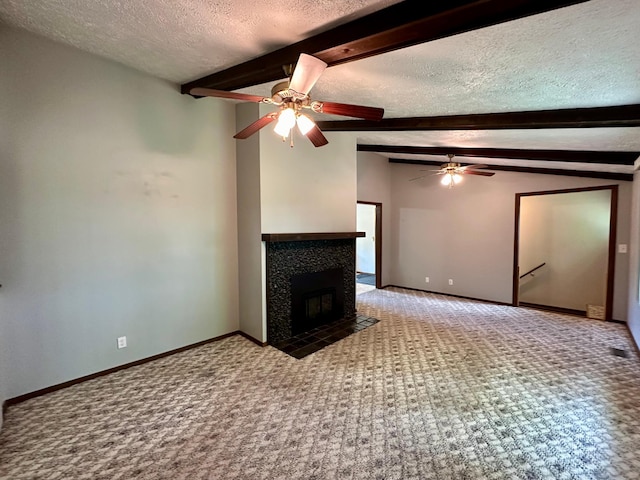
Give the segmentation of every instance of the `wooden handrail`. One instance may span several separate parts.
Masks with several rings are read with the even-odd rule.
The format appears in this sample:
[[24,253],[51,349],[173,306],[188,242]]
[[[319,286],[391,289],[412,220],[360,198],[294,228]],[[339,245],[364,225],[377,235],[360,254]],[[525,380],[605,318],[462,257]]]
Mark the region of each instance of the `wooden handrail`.
[[541,268],[546,265],[546,262],[543,262],[543,263],[537,266],[526,273],[520,276],[519,279],[521,279],[531,274],[535,271]]

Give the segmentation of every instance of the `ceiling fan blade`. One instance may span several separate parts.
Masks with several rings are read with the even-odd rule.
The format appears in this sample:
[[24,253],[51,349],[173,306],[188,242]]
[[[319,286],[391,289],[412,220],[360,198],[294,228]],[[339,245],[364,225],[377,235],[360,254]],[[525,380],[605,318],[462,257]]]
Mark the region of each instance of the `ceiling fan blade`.
[[319,147],[328,144],[328,141],[321,131],[317,126],[314,126],[306,135],[311,142],[312,142],[315,147]]
[[302,53],[300,55],[290,82],[289,88],[303,94],[308,94],[309,92],[328,65],[323,61],[310,55]]
[[428,174],[426,175],[424,175],[409,179],[409,181],[413,181],[418,180],[424,178],[431,175]]
[[412,181],[424,178],[435,175],[442,175],[448,172],[444,171],[446,170],[438,169],[431,169],[427,170],[423,169],[419,171],[427,172],[431,172],[414,178],[409,179],[409,181]]
[[364,106],[329,102],[317,102],[319,105],[319,111],[323,113],[360,118],[367,120],[377,121],[381,120],[384,114],[384,109],[382,108]]
[[234,138],[239,139],[245,139],[252,135],[276,119],[277,115],[276,113],[270,113],[260,118],[239,132],[234,135]]
[[466,175],[470,174],[471,175],[487,176],[491,176],[495,175],[495,172],[490,172],[471,170],[467,170],[463,172]]
[[475,169],[488,168],[488,165],[480,164],[470,164],[460,168],[465,170],[469,169]]
[[204,96],[240,100],[250,102],[254,102],[259,103],[263,101],[264,97],[254,95],[239,93],[230,92],[222,90],[218,90],[206,88],[192,88],[189,93],[195,96]]

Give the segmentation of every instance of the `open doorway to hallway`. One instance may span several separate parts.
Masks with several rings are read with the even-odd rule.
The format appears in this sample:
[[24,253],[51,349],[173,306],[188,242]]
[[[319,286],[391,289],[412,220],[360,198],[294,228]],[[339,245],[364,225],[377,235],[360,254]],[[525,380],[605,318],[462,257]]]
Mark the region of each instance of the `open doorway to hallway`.
[[612,320],[613,283],[615,248],[615,232],[617,205],[617,185],[576,189],[516,194],[516,214],[515,235],[513,304],[552,310],[606,320]]
[[357,290],[359,293],[381,287],[380,273],[381,269],[381,218],[382,204],[373,202],[357,202],[357,230],[365,232],[365,237],[356,238],[356,275]]

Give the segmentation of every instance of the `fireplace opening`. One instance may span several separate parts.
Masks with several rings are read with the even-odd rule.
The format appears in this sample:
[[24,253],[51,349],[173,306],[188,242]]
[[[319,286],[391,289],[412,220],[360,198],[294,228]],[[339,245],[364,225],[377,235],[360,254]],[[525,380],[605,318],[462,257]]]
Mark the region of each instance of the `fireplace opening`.
[[291,325],[293,335],[299,334],[344,317],[344,271],[341,267],[317,272],[295,275],[291,277],[292,310]]
[[335,299],[335,289],[325,289],[317,292],[311,293],[305,295],[305,307],[306,319],[313,322],[316,322],[332,315],[333,314]]

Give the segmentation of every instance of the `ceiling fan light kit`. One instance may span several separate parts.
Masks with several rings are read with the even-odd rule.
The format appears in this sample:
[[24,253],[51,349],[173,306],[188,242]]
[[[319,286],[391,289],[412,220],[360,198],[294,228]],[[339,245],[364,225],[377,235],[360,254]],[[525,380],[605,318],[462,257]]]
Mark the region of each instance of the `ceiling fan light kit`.
[[[435,171],[435,175],[442,175],[441,184],[450,188],[458,184],[462,181],[463,175],[467,174],[483,176],[491,176],[495,175],[495,172],[491,172],[479,171],[489,166],[481,164],[475,164],[463,166],[459,163],[452,161],[454,156],[453,154],[448,154],[449,162],[442,164],[441,168]],[[424,178],[429,175],[424,175],[408,180],[412,181]]]
[[[205,88],[194,88],[190,90],[190,94],[196,96],[207,96],[271,104],[279,107],[280,111],[267,114],[236,134],[233,138],[240,139],[246,139],[276,119],[277,121],[273,131],[284,140],[291,136],[291,147],[293,147],[292,129],[297,125],[299,132],[310,140],[315,147],[326,145],[328,141],[311,117],[302,113],[301,110],[308,109],[315,113],[324,113],[378,121],[382,119],[385,110],[380,108],[329,102],[313,101],[309,96],[309,92],[328,65],[325,62],[311,55],[301,54],[289,81],[280,82],[272,88],[271,97],[265,97]],[[289,74],[291,69],[285,66],[285,73]]]
[[285,108],[280,112],[276,126],[275,125],[274,130],[280,137],[287,137],[290,131],[296,123],[296,111],[292,108]]
[[460,174],[454,173],[448,173],[444,174],[441,180],[441,184],[445,186],[448,186],[448,188],[452,188],[453,186],[458,184],[462,181],[462,177]]
[[316,126],[312,119],[305,115],[299,113],[296,120],[298,128],[303,135],[307,135],[312,128]]

